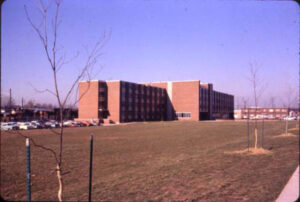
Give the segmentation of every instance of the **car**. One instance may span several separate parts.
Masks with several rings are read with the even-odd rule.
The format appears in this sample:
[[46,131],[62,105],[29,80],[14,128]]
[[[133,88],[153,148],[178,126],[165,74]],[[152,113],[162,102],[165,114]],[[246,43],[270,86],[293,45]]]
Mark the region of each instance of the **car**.
[[8,123],[1,123],[1,131],[5,131],[9,130]]
[[59,125],[56,121],[52,120],[48,121],[44,123],[46,127],[51,128],[58,128],[59,126]]
[[20,122],[18,125],[20,130],[25,130],[34,129],[34,128],[31,124],[30,122]]
[[97,126],[100,125],[96,122],[92,121],[88,122],[92,125],[90,126]]
[[75,127],[83,127],[87,126],[87,125],[81,122],[74,122]]
[[2,131],[15,130],[19,129],[19,128],[15,122],[10,122],[6,123],[1,123],[1,129]]
[[31,121],[31,123],[30,123],[32,127],[36,129],[40,129],[43,128],[41,123],[37,121]]
[[296,120],[298,118],[294,117],[285,117],[282,119],[290,121],[291,120]]
[[11,121],[12,122],[8,122],[8,125],[12,127],[12,130],[18,130],[19,128],[17,124],[17,122]]
[[92,124],[88,121],[81,121],[79,122],[85,126],[85,127],[88,126],[92,126]]
[[64,121],[63,124],[64,127],[72,127],[76,126],[75,122],[71,120],[67,120],[69,121]]

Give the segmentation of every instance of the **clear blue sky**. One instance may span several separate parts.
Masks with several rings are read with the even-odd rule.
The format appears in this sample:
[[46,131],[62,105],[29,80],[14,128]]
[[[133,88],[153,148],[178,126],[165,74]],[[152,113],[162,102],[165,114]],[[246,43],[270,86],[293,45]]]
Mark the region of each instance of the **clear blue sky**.
[[[111,30],[112,34],[110,40],[103,50],[104,54],[96,67],[103,70],[92,79],[111,80],[123,80],[135,82],[141,82],[183,80],[196,80],[213,83],[214,89],[232,94],[236,97],[237,103],[241,97],[252,97],[252,92],[247,77],[249,73],[249,62],[255,62],[261,64],[260,75],[267,85],[260,103],[262,105],[268,104],[271,96],[276,97],[277,104],[281,105],[285,95],[287,86],[292,86],[298,93],[299,71],[299,7],[294,1],[230,1],[168,0],[164,1],[154,0],[135,1],[131,0],[65,0],[62,5],[61,10],[62,23],[59,31],[58,42],[70,58],[79,50],[81,55],[75,60],[64,67],[59,76],[62,91],[66,90],[77,74],[84,61],[86,55],[83,46],[91,47],[104,30]],[[53,89],[53,81],[50,67],[47,61],[40,41],[26,19],[24,8],[25,3],[34,21],[39,23],[40,17],[33,1],[17,0],[7,0],[2,7],[2,92],[5,96],[11,87],[15,101],[20,104],[22,96],[27,101],[32,98],[37,102],[55,103],[55,98],[47,93],[39,94],[34,91],[29,83],[40,89],[48,88]]]

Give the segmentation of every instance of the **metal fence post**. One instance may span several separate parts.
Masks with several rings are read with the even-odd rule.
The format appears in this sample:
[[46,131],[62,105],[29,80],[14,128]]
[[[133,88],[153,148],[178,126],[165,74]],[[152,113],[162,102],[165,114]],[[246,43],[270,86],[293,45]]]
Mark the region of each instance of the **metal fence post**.
[[264,119],[263,117],[262,126],[262,135],[261,139],[262,143],[260,144],[262,144],[262,148],[263,148],[264,138]]
[[89,175],[89,196],[88,200],[89,202],[91,201],[92,187],[92,172],[93,156],[93,134],[91,134],[90,139],[90,160]]
[[249,118],[248,116],[247,123],[247,143],[248,153],[249,151]]
[[29,138],[26,138],[26,158],[27,164],[26,168],[27,172],[27,200],[30,201],[31,201],[31,178],[30,163],[30,143]]

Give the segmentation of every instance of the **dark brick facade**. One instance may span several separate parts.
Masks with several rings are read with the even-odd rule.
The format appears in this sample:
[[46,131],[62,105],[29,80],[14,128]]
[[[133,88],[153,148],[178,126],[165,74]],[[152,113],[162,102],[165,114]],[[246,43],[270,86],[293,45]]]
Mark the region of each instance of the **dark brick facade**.
[[212,84],[200,84],[199,80],[194,81],[159,82],[140,84],[122,81],[100,81],[80,82],[79,87],[79,93],[80,97],[79,106],[79,120],[86,119],[92,119],[96,121],[111,122],[112,123],[139,121],[179,120],[209,120],[218,118],[223,119],[233,119],[233,96],[215,91],[214,92]]

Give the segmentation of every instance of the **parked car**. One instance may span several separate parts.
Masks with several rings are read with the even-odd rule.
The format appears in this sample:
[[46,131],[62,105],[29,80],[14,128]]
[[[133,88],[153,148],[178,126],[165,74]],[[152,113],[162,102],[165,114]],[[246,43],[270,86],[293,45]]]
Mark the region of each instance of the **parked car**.
[[31,121],[31,123],[30,123],[32,127],[36,129],[40,129],[43,128],[41,123],[38,121]]
[[87,125],[81,122],[74,122],[74,125],[77,127],[86,127]]
[[1,123],[1,130],[6,131],[11,130],[15,130],[19,129],[19,128],[15,122],[9,122],[7,123]]
[[287,120],[289,121],[290,120],[297,120],[297,118],[295,117],[285,117],[282,119]]
[[69,121],[64,121],[63,124],[64,127],[72,127],[76,126],[75,122],[71,120],[67,120]]
[[20,122],[18,125],[20,130],[25,130],[34,129],[34,128],[31,124],[30,122]]
[[7,125],[12,126],[13,131],[14,130],[18,130],[19,128],[17,124],[17,122],[14,122],[12,121],[7,123],[9,124]]
[[91,126],[98,126],[99,124],[97,122],[91,121],[90,122]]
[[51,128],[58,128],[59,126],[59,125],[56,121],[52,120],[48,121],[44,123],[46,127]]
[[81,121],[80,123],[84,125],[85,126],[92,126],[92,124],[88,121]]

